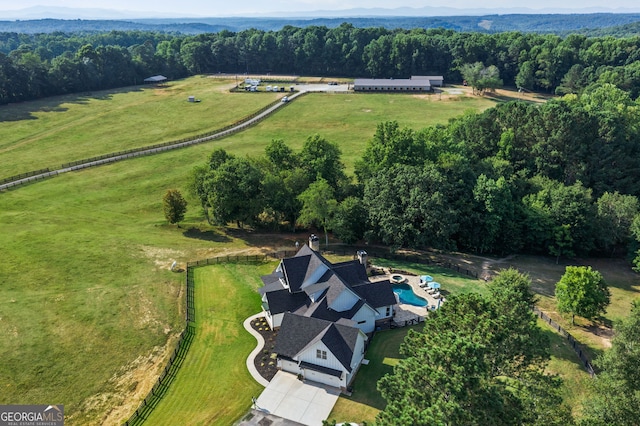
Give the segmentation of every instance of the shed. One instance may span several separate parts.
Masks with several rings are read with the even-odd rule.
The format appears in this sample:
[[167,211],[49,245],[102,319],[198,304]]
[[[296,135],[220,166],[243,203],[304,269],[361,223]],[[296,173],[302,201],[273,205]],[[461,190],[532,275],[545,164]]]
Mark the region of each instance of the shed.
[[151,83],[158,83],[163,82],[167,80],[167,77],[161,75],[158,75],[150,77],[144,79],[144,82]]

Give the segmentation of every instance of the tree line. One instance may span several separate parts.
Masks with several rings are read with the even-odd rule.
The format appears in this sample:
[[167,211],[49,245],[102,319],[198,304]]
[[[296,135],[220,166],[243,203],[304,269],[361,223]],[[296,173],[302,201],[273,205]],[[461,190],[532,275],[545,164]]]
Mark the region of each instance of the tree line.
[[282,140],[271,140],[262,158],[237,158],[223,151],[214,151],[206,165],[197,168],[194,174],[194,189],[210,222],[218,224],[233,222],[266,227],[314,225],[349,243],[364,239],[396,247],[455,249],[478,253],[504,253],[525,252],[563,257],[586,255],[620,256],[637,251],[640,238],[640,181],[636,178],[640,165],[640,105],[625,92],[608,84],[595,86],[581,95],[570,95],[538,105],[522,102],[503,103],[481,113],[468,113],[443,125],[416,130],[401,127],[394,121],[380,123],[355,166],[355,177],[346,176],[339,146],[317,135],[309,137],[298,154]]
[[589,37],[573,34],[563,37],[555,35],[512,32],[488,34],[440,29],[388,29],[380,27],[358,28],[345,22],[338,27],[310,26],[302,28],[287,26],[278,31],[248,30],[237,32],[223,31],[192,36],[155,32],[131,31],[114,31],[102,33],[0,34],[0,104],[34,99],[47,96],[140,84],[144,78],[161,73],[172,79],[203,73],[277,73],[306,75],[389,78],[406,78],[412,75],[442,74],[447,82],[462,82],[461,66],[480,62],[486,68],[496,69],[505,85],[531,90],[562,93],[580,93],[593,83],[611,83],[629,92],[634,100],[640,92],[640,38]]

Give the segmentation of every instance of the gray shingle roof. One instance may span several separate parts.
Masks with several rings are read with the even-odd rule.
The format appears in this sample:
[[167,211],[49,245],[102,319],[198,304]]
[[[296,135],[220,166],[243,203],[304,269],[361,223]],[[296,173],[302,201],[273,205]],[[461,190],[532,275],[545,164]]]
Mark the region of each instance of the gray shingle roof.
[[358,260],[354,260],[345,262],[338,263],[333,265],[332,269],[335,273],[339,275],[341,279],[351,286],[359,284],[364,282],[368,282],[368,279],[365,266],[361,264]]
[[300,291],[306,275],[309,268],[309,264],[311,259],[311,255],[304,256],[299,256],[288,258],[282,260],[282,267],[285,278],[292,292],[296,292]]
[[354,80],[354,84],[355,88],[364,87],[399,88],[409,87],[414,88],[418,88],[429,89],[431,86],[429,80],[415,79],[417,80],[405,79],[374,79],[358,78]]
[[371,307],[378,308],[386,306],[395,305],[397,302],[394,294],[392,285],[389,280],[372,283],[367,283],[352,287],[353,291],[366,301]]
[[320,340],[332,352],[347,371],[351,371],[351,361],[359,333],[359,329],[348,325],[289,313],[285,313],[280,330],[273,351],[282,356],[293,358],[311,344]]
[[302,292],[291,294],[286,288],[281,290],[266,293],[267,302],[272,315],[281,314],[279,313],[295,311],[308,303],[308,298],[306,294]]
[[363,300],[359,300],[349,311],[339,312],[328,308],[328,302],[326,298],[322,298],[317,303],[313,303],[309,305],[307,310],[304,312],[304,316],[306,316],[321,319],[333,322],[337,322],[341,319],[351,319],[360,309],[365,303]]

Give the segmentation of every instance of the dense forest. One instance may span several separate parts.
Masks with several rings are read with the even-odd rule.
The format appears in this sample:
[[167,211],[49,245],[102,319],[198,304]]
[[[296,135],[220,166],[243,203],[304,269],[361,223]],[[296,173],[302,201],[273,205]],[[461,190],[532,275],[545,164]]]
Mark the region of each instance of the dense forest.
[[449,83],[461,82],[460,68],[466,64],[481,62],[486,67],[496,66],[505,85],[521,87],[526,90],[578,94],[593,83],[611,83],[628,92],[634,100],[640,93],[640,38],[589,37],[573,34],[566,37],[514,32],[487,34],[438,29],[389,30],[384,28],[358,28],[345,23],[335,28],[312,26],[301,28],[288,26],[278,31],[248,30],[235,33],[228,31],[190,36],[159,32],[119,31],[85,34],[50,33],[33,35],[13,33],[0,33],[0,105],[54,95],[140,84],[144,78],[160,73],[172,79],[203,73],[278,73],[304,75],[387,78],[406,78],[411,75],[442,74]]
[[356,182],[348,178],[341,163],[339,147],[318,135],[310,136],[299,153],[293,152],[282,139],[271,141],[262,160],[236,158],[223,151],[214,151],[208,163],[195,171],[194,188],[210,221],[221,224],[235,221],[255,226],[279,226],[283,223],[309,225],[332,230],[335,236],[348,243],[364,239],[397,247],[432,247],[484,253],[539,253],[562,257],[624,254],[638,246],[634,235],[640,236],[639,196],[640,182],[637,178],[640,167],[640,108],[626,93],[609,84],[592,87],[580,96],[572,95],[540,105],[517,102],[501,104],[480,114],[467,114],[444,125],[415,130],[399,127],[396,122],[381,123],[356,166]]

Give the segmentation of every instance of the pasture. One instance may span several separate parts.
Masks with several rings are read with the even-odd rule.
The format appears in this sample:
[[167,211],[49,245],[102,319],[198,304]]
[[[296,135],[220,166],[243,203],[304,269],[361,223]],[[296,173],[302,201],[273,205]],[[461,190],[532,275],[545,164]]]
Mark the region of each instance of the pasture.
[[[163,86],[138,86],[108,91],[56,97],[0,107],[0,157],[11,161],[0,161],[0,178],[38,169],[58,167],[64,163],[100,155],[191,137],[217,129],[236,122],[277,99],[281,95],[274,93],[266,93],[255,96],[244,96],[230,93],[228,89],[235,83],[227,80],[219,81],[204,77],[195,77],[188,79],[169,83]],[[195,95],[202,102],[194,103],[186,102],[189,95]]]
[[[332,141],[324,122],[341,123],[341,131],[334,134],[345,151],[344,162],[352,165],[375,130],[378,118],[397,119],[402,125],[420,128],[432,123],[429,117],[439,117],[440,123],[470,108],[483,109],[493,104],[488,100],[451,101],[450,116],[437,114],[446,102],[396,95],[333,95],[311,94],[287,106],[264,122],[232,137],[154,156],[139,158],[73,173],[0,193],[0,245],[4,262],[0,262],[0,334],[5,337],[0,350],[1,403],[64,403],[68,424],[101,424],[108,420],[125,420],[151,387],[183,325],[183,275],[168,271],[171,263],[235,253],[253,253],[288,243],[274,235],[259,236],[213,227],[204,222],[197,201],[186,193],[190,174],[194,166],[203,163],[214,148],[221,146],[236,154],[261,155],[266,144],[276,135],[297,148],[307,136],[318,133]],[[2,176],[131,147],[123,141],[122,127],[146,140],[142,145],[183,137],[182,131],[199,134],[244,117],[273,99],[241,93],[232,95],[225,93],[229,83],[194,77],[158,90],[172,90],[178,106],[162,110],[161,131],[147,112],[160,108],[153,88],[93,93],[91,97],[59,98],[4,107],[0,110],[1,132],[0,164]],[[189,209],[181,228],[165,224],[161,204],[162,195],[169,188],[178,188],[188,197]],[[211,84],[211,94],[220,93],[226,107],[201,116],[189,107],[201,108],[208,103],[200,84]],[[188,94],[203,98],[199,105],[185,105]],[[92,132],[76,139],[71,127],[80,132],[86,127]],[[363,110],[379,111],[374,118]],[[335,108],[326,108],[328,97]]]
[[260,276],[270,273],[277,265],[276,261],[260,264],[228,264],[194,268],[196,335],[182,366],[166,394],[145,423],[152,425],[175,425],[216,424],[225,425],[232,424],[248,411],[252,397],[257,397],[263,389],[251,376],[245,365],[246,356],[255,348],[256,339],[245,331],[242,324],[246,318],[260,311],[260,297],[256,290],[261,285]]

